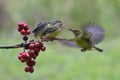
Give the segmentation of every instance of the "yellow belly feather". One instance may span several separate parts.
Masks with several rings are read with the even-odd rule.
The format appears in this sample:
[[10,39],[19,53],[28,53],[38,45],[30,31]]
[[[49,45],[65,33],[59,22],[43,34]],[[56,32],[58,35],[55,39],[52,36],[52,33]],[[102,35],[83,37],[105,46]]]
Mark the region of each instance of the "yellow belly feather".
[[82,48],[84,48],[89,50],[93,47],[91,45],[87,40],[81,39],[78,37],[76,37],[75,40],[78,45]]

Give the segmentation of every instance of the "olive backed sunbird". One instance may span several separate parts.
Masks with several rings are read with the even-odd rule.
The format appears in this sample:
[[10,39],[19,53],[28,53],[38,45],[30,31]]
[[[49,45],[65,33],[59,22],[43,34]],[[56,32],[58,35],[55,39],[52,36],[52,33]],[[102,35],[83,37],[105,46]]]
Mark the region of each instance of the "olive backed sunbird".
[[42,22],[38,23],[36,27],[32,32],[33,32],[35,37],[37,38],[40,37],[40,39],[43,38],[48,38],[49,39],[50,38],[51,39],[56,37],[61,31],[64,26],[62,22],[58,20],[52,20],[54,21]]
[[96,47],[95,45],[99,43],[103,40],[105,35],[104,30],[102,27],[96,24],[91,23],[87,23],[87,24],[82,25],[80,30],[74,30],[69,28],[68,30],[72,32],[73,33],[75,37],[73,39],[65,40],[60,41],[62,44],[73,47],[81,48],[81,51],[92,50],[93,48],[100,52],[104,51],[103,50]]

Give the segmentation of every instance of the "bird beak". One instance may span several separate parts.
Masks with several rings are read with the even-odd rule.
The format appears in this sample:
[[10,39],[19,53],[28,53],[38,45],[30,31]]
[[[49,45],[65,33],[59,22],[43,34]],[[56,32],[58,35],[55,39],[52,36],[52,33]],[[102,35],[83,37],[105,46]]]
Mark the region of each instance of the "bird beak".
[[65,28],[65,24],[63,22],[61,28]]
[[69,27],[64,23],[63,22],[61,28],[65,29],[69,29]]
[[72,31],[73,33],[77,32],[74,30],[69,28],[68,30]]

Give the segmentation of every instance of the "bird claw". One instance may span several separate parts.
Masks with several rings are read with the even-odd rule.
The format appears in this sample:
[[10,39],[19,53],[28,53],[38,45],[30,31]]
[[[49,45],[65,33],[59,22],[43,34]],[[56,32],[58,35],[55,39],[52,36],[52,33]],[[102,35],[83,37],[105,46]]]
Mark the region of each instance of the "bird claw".
[[49,41],[53,41],[55,39],[53,38],[46,38],[47,43]]
[[82,50],[81,48],[81,52],[85,52],[87,50],[83,48]]
[[50,41],[54,41],[54,38],[50,38]]

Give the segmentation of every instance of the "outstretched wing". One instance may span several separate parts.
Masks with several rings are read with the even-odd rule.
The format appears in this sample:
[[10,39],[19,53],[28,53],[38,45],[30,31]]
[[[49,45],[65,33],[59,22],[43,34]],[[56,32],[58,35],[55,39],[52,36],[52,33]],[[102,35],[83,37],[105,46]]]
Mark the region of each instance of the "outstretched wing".
[[59,40],[60,43],[66,46],[71,47],[80,48],[76,43],[76,41],[75,43],[73,39],[68,39],[70,40]]
[[40,31],[46,27],[48,23],[49,22],[39,22],[36,26],[36,27],[32,32],[34,33]]
[[87,24],[81,26],[81,27],[83,31],[83,32],[91,34],[90,39],[91,44],[94,45],[99,43],[103,40],[105,35],[104,30],[102,27],[96,24],[89,23]]

